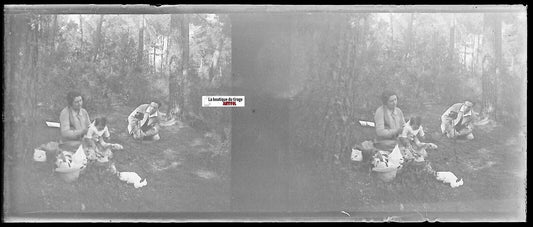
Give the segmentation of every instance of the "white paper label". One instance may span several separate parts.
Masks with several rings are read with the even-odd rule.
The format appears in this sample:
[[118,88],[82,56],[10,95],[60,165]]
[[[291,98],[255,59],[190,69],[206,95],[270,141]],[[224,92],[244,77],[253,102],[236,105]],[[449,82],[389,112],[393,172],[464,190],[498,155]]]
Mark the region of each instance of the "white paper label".
[[245,96],[202,96],[202,107],[244,107],[245,105]]

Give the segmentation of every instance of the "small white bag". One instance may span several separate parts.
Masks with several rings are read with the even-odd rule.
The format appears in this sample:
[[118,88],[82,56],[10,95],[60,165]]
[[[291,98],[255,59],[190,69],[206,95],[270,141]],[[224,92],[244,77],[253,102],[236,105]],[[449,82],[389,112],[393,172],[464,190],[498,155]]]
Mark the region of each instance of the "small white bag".
[[38,149],[34,149],[34,153],[33,157],[34,161],[41,162],[45,162],[46,160],[46,151],[45,151]]
[[355,148],[352,148],[351,156],[351,160],[354,161],[355,161],[359,162],[363,160],[363,158],[362,151],[359,150]]

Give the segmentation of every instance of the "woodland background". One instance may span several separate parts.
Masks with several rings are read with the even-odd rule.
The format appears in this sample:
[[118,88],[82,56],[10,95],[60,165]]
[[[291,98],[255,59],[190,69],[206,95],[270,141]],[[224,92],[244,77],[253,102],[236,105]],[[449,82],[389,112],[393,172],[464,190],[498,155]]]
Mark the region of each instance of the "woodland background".
[[[276,97],[290,102],[287,123],[291,149],[283,154],[294,180],[299,173],[309,171],[321,189],[316,195],[302,194],[306,182],[290,182],[295,207],[310,207],[306,202],[317,205],[318,209],[329,206],[312,198],[322,197],[328,203],[336,200],[346,187],[339,187],[350,177],[339,170],[349,166],[349,148],[366,139],[364,129],[358,125],[357,120],[372,120],[374,111],[381,103],[379,97],[384,88],[398,92],[400,107],[404,113],[415,114],[427,107],[436,114],[425,121],[434,125],[447,106],[469,99],[477,103],[475,110],[504,128],[525,129],[527,77],[527,13],[347,13],[299,15],[285,25],[290,31],[269,34],[270,40],[256,47],[260,51],[252,59],[261,78],[257,92],[269,92]],[[14,140],[5,154],[9,160],[29,155],[33,147],[27,142],[34,137],[33,129],[44,115],[54,121],[66,104],[65,93],[71,90],[80,90],[85,96],[85,106],[91,116],[117,106],[133,108],[154,98],[162,100],[164,112],[201,131],[214,131],[230,141],[232,112],[231,108],[201,108],[201,95],[241,95],[230,93],[242,80],[232,72],[233,60],[249,56],[232,56],[235,47],[230,16],[221,14],[123,15],[104,14],[100,15],[40,15],[30,14],[6,14],[4,18],[4,139],[7,131]],[[288,74],[277,66],[285,64],[281,59],[291,60]]]

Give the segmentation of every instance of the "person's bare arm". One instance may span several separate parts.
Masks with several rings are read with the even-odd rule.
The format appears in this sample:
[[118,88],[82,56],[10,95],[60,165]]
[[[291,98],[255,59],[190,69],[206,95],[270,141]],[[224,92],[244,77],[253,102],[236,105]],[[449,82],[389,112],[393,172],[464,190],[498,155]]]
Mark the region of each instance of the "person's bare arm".
[[417,147],[420,147],[425,145],[425,143],[421,142],[418,137],[419,136],[415,136],[414,138],[414,142]]

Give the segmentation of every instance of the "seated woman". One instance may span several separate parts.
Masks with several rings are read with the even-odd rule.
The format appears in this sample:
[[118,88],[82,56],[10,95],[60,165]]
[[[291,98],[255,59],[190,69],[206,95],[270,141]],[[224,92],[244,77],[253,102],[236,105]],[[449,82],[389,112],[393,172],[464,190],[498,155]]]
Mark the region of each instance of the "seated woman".
[[403,112],[397,107],[397,103],[398,99],[396,93],[390,91],[386,91],[382,94],[381,98],[383,105],[378,108],[375,113],[374,118],[377,137],[375,141],[374,145],[377,149],[386,150],[392,150],[396,146],[397,142],[397,137],[402,131],[403,126],[405,123]]
[[449,138],[463,139],[470,140],[475,139],[472,133],[473,127],[473,122],[474,116],[472,110],[474,103],[470,101],[466,101],[463,103],[457,103],[448,108],[441,117],[441,132]]
[[68,106],[63,109],[60,114],[59,121],[60,119],[60,129],[61,139],[60,143],[67,146],[69,148],[75,148],[80,145],[82,137],[87,133],[90,122],[89,116],[86,110],[82,108],[83,102],[83,98],[80,92],[72,91],[67,93],[67,100]]
[[143,104],[137,107],[128,117],[128,125],[127,129],[129,134],[133,136],[133,138],[141,140],[149,140],[156,141],[160,139],[159,132],[160,127],[159,110],[162,104],[158,101],[153,101],[149,104]]

